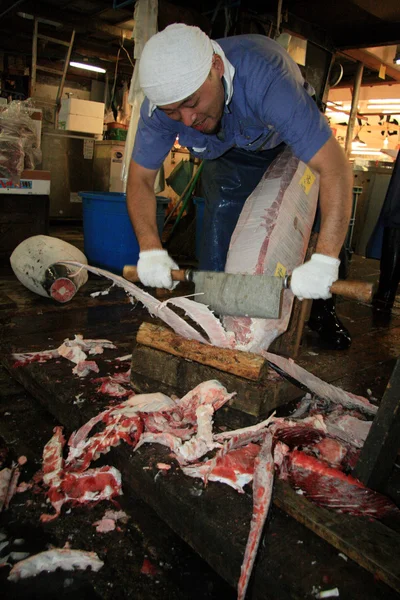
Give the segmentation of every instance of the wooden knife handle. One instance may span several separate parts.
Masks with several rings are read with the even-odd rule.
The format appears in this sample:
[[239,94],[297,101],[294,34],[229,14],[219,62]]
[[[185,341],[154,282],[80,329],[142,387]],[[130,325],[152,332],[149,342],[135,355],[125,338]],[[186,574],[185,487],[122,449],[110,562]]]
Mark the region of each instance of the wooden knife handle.
[[[139,282],[140,280],[138,276],[137,267],[134,265],[125,265],[123,269],[123,277],[129,281],[134,282]],[[187,279],[186,275],[188,270],[182,269],[175,269],[171,271],[172,280],[177,281],[186,281]]]
[[[336,294],[347,298],[356,300],[367,303],[371,303],[376,290],[375,284],[358,280],[336,280],[330,288],[331,294]],[[289,275],[284,278],[284,288],[286,289],[290,288],[291,280],[291,276]]]
[[[375,291],[375,287],[373,284],[366,282],[354,280],[338,280],[331,285],[331,292],[350,299],[353,299],[367,303],[371,303]],[[125,265],[123,269],[123,277],[129,281],[136,282],[140,281],[137,271],[137,267],[133,265]],[[175,281],[187,281],[187,275],[188,271],[184,269],[171,270],[172,279]],[[290,276],[286,282],[290,285]]]
[[347,298],[356,300],[367,303],[371,303],[375,290],[375,285],[367,282],[355,280],[338,280],[333,283],[330,289],[331,293],[337,294]]

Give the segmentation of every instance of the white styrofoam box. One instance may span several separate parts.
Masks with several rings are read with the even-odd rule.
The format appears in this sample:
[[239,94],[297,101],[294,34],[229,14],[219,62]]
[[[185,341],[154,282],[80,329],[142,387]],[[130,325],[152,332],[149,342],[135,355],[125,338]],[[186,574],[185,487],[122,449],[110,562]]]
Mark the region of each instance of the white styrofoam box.
[[67,115],[63,119],[60,112],[58,124],[59,129],[70,131],[74,131],[79,132],[97,134],[102,134],[104,126],[103,123],[103,117],[99,118],[88,116],[84,116],[71,114]]
[[104,110],[105,106],[104,103],[85,100],[81,100],[76,98],[67,98],[61,100],[61,106],[59,120],[66,120],[66,116],[71,114],[76,115],[104,119]]

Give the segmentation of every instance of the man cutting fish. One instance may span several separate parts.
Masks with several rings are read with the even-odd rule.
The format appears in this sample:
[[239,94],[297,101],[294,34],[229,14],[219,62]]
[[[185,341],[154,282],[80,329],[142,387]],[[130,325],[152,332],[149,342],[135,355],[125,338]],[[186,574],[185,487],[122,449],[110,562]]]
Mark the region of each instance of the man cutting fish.
[[230,240],[244,203],[259,182],[269,165],[288,144],[296,157],[319,173],[321,224],[316,250],[310,260],[293,270],[291,285],[292,291],[299,299],[316,299],[309,324],[332,348],[347,348],[351,342],[350,335],[337,318],[329,289],[338,276],[340,261],[338,257],[347,232],[352,202],[352,172],[344,153],[332,134],[328,124],[310,95],[313,91],[305,82],[298,67],[285,50],[272,40],[260,35],[242,35],[214,41],[199,29],[175,23],[152,37],[145,46],[140,60],[139,71],[140,84],[146,97],[143,103],[131,161],[127,190],[128,209],[140,247],[138,271],[141,282],[146,286],[172,288],[171,269],[179,268],[161,244],[157,229],[154,185],[157,172],[178,136],[180,144],[188,148],[193,155],[204,160],[202,179],[203,194],[206,200],[203,230],[203,245],[199,263],[200,270],[223,271]]

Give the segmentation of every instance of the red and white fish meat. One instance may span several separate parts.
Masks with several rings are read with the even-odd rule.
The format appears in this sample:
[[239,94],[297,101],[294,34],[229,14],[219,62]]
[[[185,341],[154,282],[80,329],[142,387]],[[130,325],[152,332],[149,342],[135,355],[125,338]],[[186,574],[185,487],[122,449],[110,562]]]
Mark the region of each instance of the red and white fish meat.
[[[279,418],[272,415],[264,421],[253,426],[237,430],[213,433],[213,414],[233,396],[216,380],[202,383],[178,401],[159,393],[134,396],[112,408],[106,409],[72,434],[68,442],[69,453],[65,463],[62,455],[64,443],[61,428],[56,428],[53,438],[45,447],[44,477],[49,486],[48,496],[56,511],[55,515],[41,517],[45,520],[56,517],[65,501],[78,504],[112,497],[122,492],[120,474],[111,467],[87,469],[93,460],[123,440],[136,449],[146,443],[161,443],[169,448],[185,474],[202,479],[204,483],[215,482],[225,483],[242,493],[243,487],[253,481],[254,510],[238,590],[239,598],[244,598],[270,504],[274,473],[312,501],[323,507],[351,514],[379,518],[389,515],[400,515],[399,509],[387,498],[367,488],[350,475],[344,472],[359,449],[371,423],[364,415],[374,413],[376,407],[361,398],[352,396],[341,390],[331,402],[325,400],[324,410],[320,409],[321,400],[308,398],[304,418]],[[329,388],[338,389],[319,381],[311,383],[319,389],[322,384],[325,399],[329,394]],[[104,428],[91,435],[93,428],[102,424]]]
[[90,371],[99,372],[97,364],[93,361],[87,361],[87,355],[102,354],[105,348],[116,349],[116,347],[111,341],[103,339],[94,340],[90,339],[84,339],[81,334],[76,334],[73,340],[66,339],[57,349],[26,353],[14,353],[13,357],[16,361],[12,367],[17,368],[33,362],[45,363],[49,360],[62,357],[72,362],[76,365],[73,369],[73,373],[81,377],[86,376]]

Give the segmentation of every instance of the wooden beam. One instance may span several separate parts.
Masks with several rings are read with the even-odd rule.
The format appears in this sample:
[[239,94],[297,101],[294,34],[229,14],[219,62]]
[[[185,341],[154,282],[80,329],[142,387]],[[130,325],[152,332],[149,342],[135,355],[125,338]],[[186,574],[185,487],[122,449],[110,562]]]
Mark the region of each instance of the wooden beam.
[[360,88],[363,74],[364,66],[362,62],[357,62],[357,68],[354,80],[354,84],[350,114],[346,135],[345,146],[345,152],[348,158],[349,157],[352,147],[353,134],[355,123],[356,122]]
[[381,523],[370,519],[341,514],[333,511],[318,507],[303,496],[296,493],[287,483],[277,480],[274,484],[274,504],[318,535],[358,564],[363,567],[400,593],[400,570],[398,556],[398,544],[399,534]]
[[99,20],[91,20],[88,24],[87,28],[89,32],[90,29],[101,32],[106,33],[119,39],[123,39],[127,41],[132,42],[133,40],[125,35],[132,32],[130,31],[132,30],[116,26],[110,25]]
[[213,367],[225,372],[233,374],[243,378],[255,381],[259,380],[266,365],[265,359],[258,355],[237,350],[234,350],[207,345],[193,340],[188,340],[176,334],[172,331],[162,326],[149,323],[142,323],[137,333],[136,341],[140,344],[189,360]]
[[379,491],[383,491],[391,474],[400,445],[400,359],[398,359],[374,420],[369,433],[361,450],[359,458],[353,474],[367,486]]
[[375,24],[368,24],[364,23],[356,24],[352,23],[342,24],[336,27],[333,37],[336,48],[343,50],[351,48],[354,49],[391,45],[400,43],[400,30],[398,22],[386,22],[380,21]]
[[359,49],[349,49],[341,52],[344,56],[361,62],[367,67],[374,70],[379,71],[380,67],[382,64],[386,66],[386,74],[391,77],[397,82],[400,82],[400,71],[393,66],[383,61],[378,57],[365,50]]
[[[128,29],[109,24],[101,19],[98,19],[79,14],[76,12],[62,9],[55,13],[49,6],[40,2],[35,2],[32,7],[27,7],[26,12],[33,15],[37,19],[56,21],[63,25],[63,31],[67,30],[71,31],[75,29],[76,33],[90,34],[96,31],[106,33],[115,38],[122,39],[124,33],[130,32],[130,29]],[[129,36],[124,39],[128,42],[133,42]],[[54,32],[54,29],[49,29]]]

